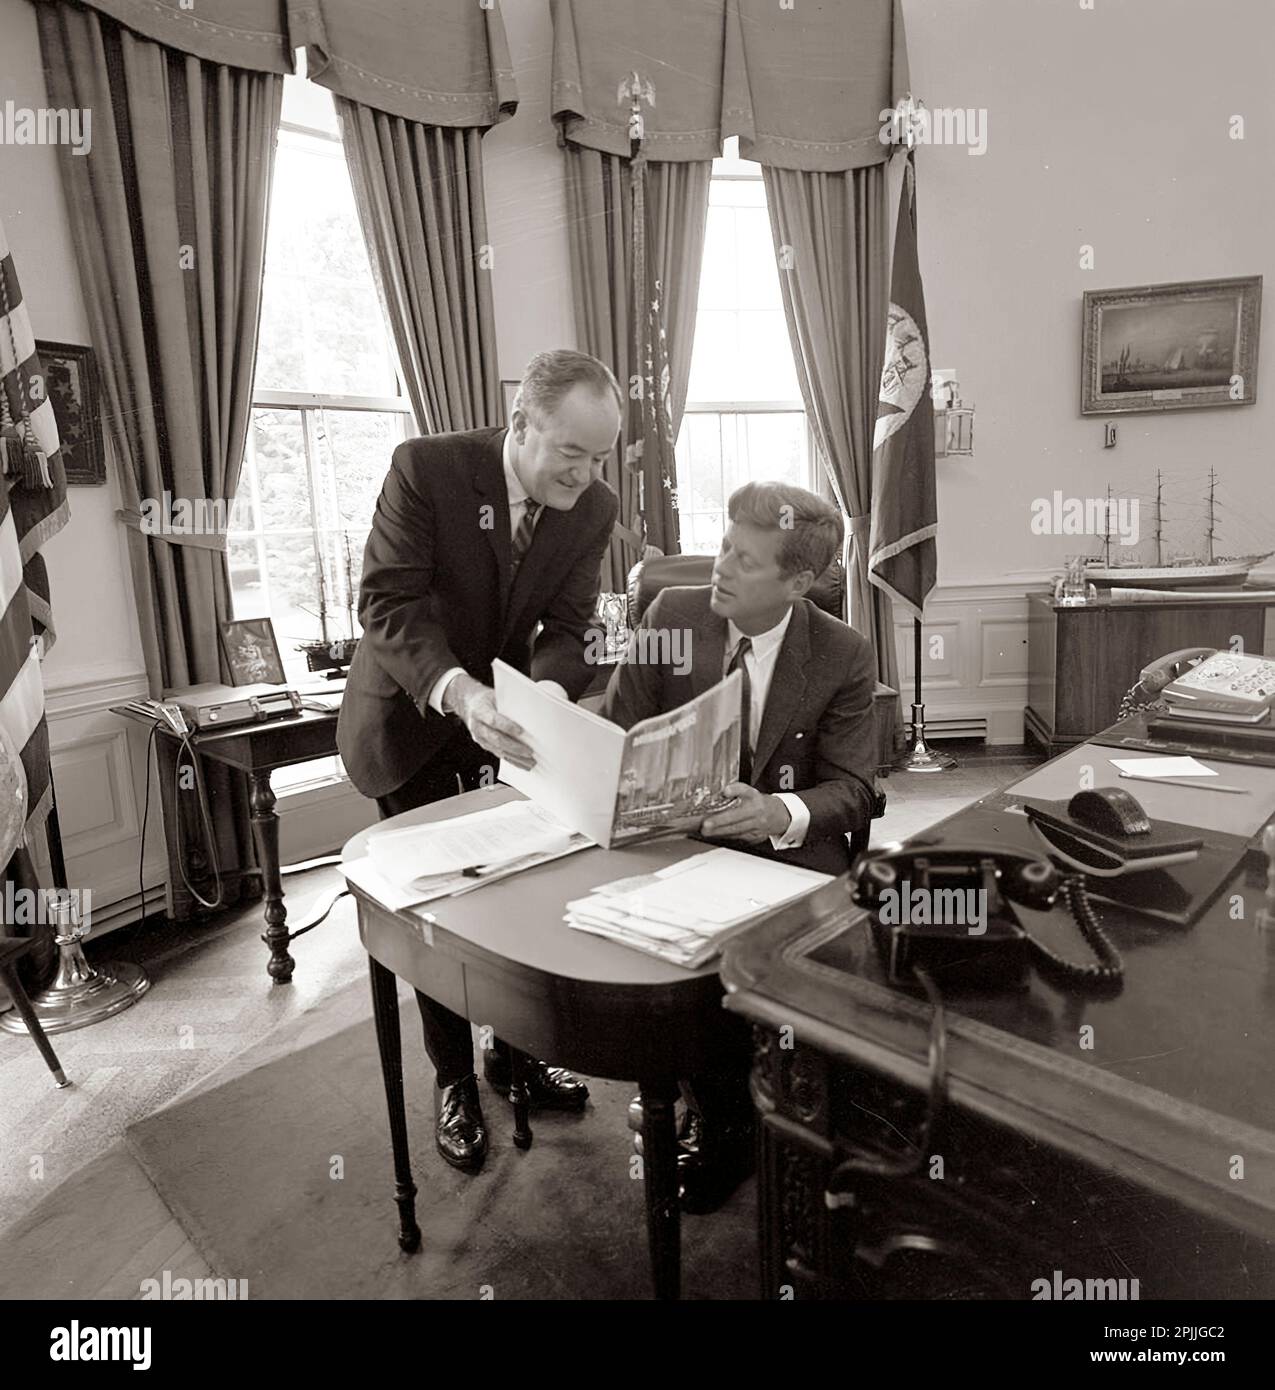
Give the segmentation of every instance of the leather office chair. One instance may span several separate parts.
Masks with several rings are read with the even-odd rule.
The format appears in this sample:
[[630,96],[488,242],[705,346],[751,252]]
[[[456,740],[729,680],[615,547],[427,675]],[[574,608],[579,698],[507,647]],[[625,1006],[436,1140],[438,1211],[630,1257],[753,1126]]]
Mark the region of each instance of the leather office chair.
[[[697,586],[709,583],[714,559],[713,555],[682,554],[669,556],[656,556],[636,563],[629,573],[627,587],[629,625],[635,628],[652,601],[663,588],[673,586]],[[835,559],[806,595],[821,609],[840,621],[843,606],[845,575],[840,560]],[[867,850],[870,836],[870,823],[850,833],[850,850],[855,857]],[[874,780],[871,819],[878,819],[885,814],[886,796]],[[876,690],[893,696],[895,692],[878,681]]]

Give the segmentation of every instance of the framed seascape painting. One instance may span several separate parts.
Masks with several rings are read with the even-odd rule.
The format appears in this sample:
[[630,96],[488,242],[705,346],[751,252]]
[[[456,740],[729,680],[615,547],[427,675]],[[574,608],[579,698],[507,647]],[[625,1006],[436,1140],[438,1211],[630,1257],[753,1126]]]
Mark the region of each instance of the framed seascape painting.
[[1262,276],[1174,283],[1084,292],[1081,415],[1102,415],[1250,404],[1256,400]]
[[43,368],[47,390],[58,429],[67,483],[71,485],[100,485],[106,482],[104,446],[99,408],[96,368],[92,349],[86,346],[37,341],[35,346]]

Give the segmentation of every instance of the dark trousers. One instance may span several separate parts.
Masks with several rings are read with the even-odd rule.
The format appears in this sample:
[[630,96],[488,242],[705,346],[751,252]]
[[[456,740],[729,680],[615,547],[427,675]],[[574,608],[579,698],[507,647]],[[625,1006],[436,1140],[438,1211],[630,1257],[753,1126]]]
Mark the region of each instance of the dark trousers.
[[729,1050],[712,1072],[698,1074],[684,1079],[681,1084],[683,1099],[715,1128],[746,1128],[752,1124],[754,1110],[749,1090],[749,1080],[752,1062],[752,1043],[750,1027],[742,1019],[732,1016],[727,1024],[731,1034]]
[[[494,783],[498,759],[477,746],[466,731],[458,726],[454,740],[405,784],[376,801],[382,819]],[[450,1086],[475,1070],[470,1022],[418,990],[416,996],[422,1020],[425,1048],[436,1071],[436,1085]],[[493,1049],[507,1064],[508,1046],[496,1038]]]

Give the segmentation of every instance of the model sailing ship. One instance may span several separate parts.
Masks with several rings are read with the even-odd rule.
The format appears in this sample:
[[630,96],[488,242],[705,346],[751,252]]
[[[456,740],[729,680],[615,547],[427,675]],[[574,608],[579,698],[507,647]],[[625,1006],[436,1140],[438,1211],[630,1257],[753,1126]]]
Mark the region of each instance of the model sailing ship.
[[1136,561],[1111,561],[1111,487],[1107,489],[1108,503],[1107,512],[1108,528],[1103,541],[1103,554],[1086,562],[1085,579],[1099,587],[1125,586],[1145,588],[1184,589],[1243,586],[1252,569],[1275,553],[1270,552],[1232,556],[1215,556],[1216,472],[1210,468],[1204,553],[1166,560],[1163,536],[1163,477],[1158,469],[1154,512],[1156,559],[1154,565]]

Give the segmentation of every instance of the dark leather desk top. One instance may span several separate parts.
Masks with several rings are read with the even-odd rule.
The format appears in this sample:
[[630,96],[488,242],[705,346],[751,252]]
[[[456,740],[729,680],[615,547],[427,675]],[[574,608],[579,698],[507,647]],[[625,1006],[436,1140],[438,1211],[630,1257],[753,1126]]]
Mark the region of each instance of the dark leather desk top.
[[[1196,1206],[1275,1235],[1275,933],[1254,925],[1266,882],[1249,857],[1195,925],[1184,928],[1102,904],[1099,915],[1125,960],[1124,989],[1112,999],[1060,991],[1033,972],[1026,990],[954,995],[946,1000],[952,1098],[1028,1134],[1168,1191]],[[929,1003],[888,984],[869,934],[866,915],[849,903],[847,879],[841,879],[728,944],[721,969],[730,1008],[758,1021],[789,1025],[832,1053],[918,1086],[924,1085]],[[941,832],[954,843],[1036,845],[1023,817],[994,813],[1014,800],[1012,786],[954,815],[919,838]],[[1047,915],[1023,911],[1024,925],[1061,955],[1083,962],[1091,956],[1065,909]],[[1230,1172],[1234,1154],[1246,1159],[1242,1181]],[[1083,1046],[1085,1026],[1092,1027],[1092,1047]]]

